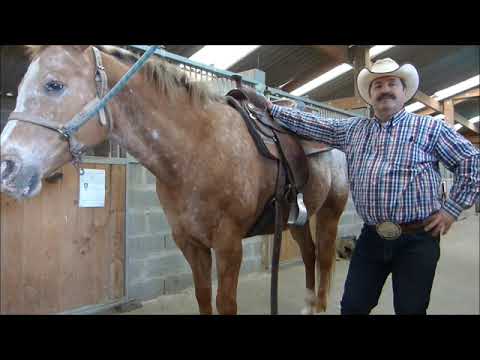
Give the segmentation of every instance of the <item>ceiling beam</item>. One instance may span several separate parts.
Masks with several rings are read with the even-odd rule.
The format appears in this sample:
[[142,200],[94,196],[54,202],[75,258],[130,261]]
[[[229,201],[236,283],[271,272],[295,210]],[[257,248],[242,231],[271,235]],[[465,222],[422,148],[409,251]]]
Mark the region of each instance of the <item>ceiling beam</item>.
[[471,89],[462,93],[455,95],[452,99],[455,105],[456,104],[461,103],[469,100],[473,98],[479,98],[480,96],[480,88],[476,87],[478,88]]
[[416,95],[415,93],[414,99],[420,102],[429,108],[439,112],[443,112],[443,105],[439,102],[433,98],[427,95],[419,90],[417,90]]
[[479,127],[479,123],[472,123],[467,119],[459,114],[455,112],[454,115],[454,120],[470,130],[478,134],[480,133]]
[[348,54],[349,56],[348,46],[340,45],[339,46],[333,45],[311,45],[310,47],[314,49],[318,57],[325,58],[324,62],[317,68],[312,71],[311,69],[299,73],[292,79],[279,88],[284,91],[290,92],[305,84],[341,64],[349,61]]
[[317,50],[319,50],[322,54],[326,55],[330,58],[341,62],[349,62],[349,50],[348,46],[342,45],[310,45]]
[[[443,100],[452,99],[454,104],[455,105],[463,102],[468,101],[477,97],[480,97],[480,88],[474,88],[461,93],[457,94],[452,97],[447,98]],[[416,114],[421,115],[429,115],[433,114],[437,112],[442,112],[430,107],[428,107],[417,111]],[[418,100],[418,101],[423,103],[422,101]]]
[[290,92],[296,89],[314,79],[326,72],[341,64],[343,62],[336,60],[331,60],[323,64],[322,64],[313,71],[311,69],[301,72],[297,75],[290,81],[280,87],[280,89],[286,92]]

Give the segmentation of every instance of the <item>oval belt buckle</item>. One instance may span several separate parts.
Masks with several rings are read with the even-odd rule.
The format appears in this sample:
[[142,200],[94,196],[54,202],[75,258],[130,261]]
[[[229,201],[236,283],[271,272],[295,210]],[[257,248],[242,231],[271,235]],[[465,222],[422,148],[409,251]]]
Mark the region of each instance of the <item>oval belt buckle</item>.
[[394,240],[400,237],[400,236],[402,232],[401,228],[399,225],[389,221],[387,221],[376,225],[376,230],[379,235],[386,240]]

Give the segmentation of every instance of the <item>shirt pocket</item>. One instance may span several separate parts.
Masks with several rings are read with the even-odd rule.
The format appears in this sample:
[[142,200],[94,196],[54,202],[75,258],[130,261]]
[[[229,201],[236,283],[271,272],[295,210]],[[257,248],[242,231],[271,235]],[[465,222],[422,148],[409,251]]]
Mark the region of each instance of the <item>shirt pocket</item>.
[[413,170],[421,163],[428,161],[430,156],[429,155],[427,147],[427,143],[423,142],[422,139],[416,139],[413,135],[406,140],[401,141],[396,144],[392,148],[389,154],[389,161],[393,168],[398,170],[411,171]]

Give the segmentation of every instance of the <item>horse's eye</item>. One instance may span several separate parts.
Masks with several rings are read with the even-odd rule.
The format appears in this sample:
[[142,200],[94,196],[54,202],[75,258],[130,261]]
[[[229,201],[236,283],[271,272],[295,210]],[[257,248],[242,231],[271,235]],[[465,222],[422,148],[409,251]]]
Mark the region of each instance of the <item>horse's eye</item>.
[[64,84],[58,81],[54,80],[50,81],[45,85],[45,87],[46,91],[51,93],[52,92],[57,92],[61,91],[64,87]]

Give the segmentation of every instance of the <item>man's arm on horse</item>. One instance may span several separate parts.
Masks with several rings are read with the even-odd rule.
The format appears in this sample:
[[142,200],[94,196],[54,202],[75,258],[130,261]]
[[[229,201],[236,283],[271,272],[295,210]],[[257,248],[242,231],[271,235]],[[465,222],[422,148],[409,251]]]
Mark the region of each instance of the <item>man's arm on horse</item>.
[[349,134],[349,130],[353,124],[357,122],[358,118],[334,119],[322,117],[317,114],[303,112],[298,110],[280,106],[267,101],[267,108],[275,121],[292,132],[306,138],[318,141],[339,149],[344,152],[348,143]]

